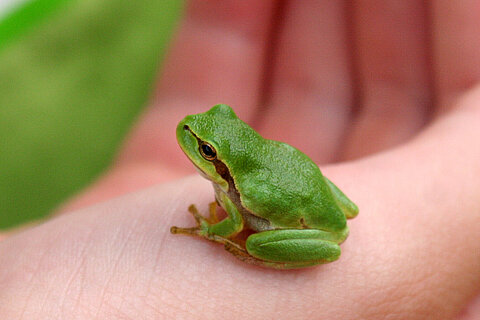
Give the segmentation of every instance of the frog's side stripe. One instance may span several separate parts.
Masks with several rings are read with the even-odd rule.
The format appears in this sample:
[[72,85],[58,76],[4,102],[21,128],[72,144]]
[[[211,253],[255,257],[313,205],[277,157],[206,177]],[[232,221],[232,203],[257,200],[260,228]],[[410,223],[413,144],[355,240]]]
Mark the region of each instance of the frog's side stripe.
[[227,182],[229,187],[228,192],[228,196],[237,207],[244,220],[244,223],[251,229],[257,231],[262,231],[269,230],[273,229],[269,221],[265,219],[254,214],[244,206],[241,200],[240,194],[237,189],[233,177],[232,177],[228,168],[224,163],[217,158],[212,161],[218,174]]
[[[228,167],[220,160],[217,158],[211,161],[214,166],[217,173],[227,182],[228,186],[228,196],[237,207],[243,218],[246,225],[251,229],[257,231],[262,231],[269,230],[273,229],[269,221],[263,218],[257,216],[248,210],[243,204],[241,200],[240,194],[237,189],[233,178]],[[197,136],[189,127],[188,129],[195,138],[199,147],[204,141]]]

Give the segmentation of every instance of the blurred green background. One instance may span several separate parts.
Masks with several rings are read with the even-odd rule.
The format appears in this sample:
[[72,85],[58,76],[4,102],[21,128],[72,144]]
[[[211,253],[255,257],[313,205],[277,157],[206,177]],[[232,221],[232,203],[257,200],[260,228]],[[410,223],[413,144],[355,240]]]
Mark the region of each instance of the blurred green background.
[[173,0],[33,0],[28,4],[17,8],[8,16],[0,16],[0,228],[4,229],[27,221],[45,216],[65,199],[83,188],[108,166],[119,145],[138,114],[147,102],[168,42],[183,7],[183,1]]

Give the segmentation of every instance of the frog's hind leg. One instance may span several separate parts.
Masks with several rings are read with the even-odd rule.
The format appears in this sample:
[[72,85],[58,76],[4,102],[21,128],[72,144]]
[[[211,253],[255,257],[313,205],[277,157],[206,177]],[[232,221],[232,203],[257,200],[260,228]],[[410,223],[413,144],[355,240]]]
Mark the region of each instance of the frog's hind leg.
[[256,233],[249,236],[246,242],[246,249],[250,255],[258,259],[270,262],[283,264],[287,268],[292,268],[331,262],[337,260],[341,253],[338,243],[341,239],[338,234],[316,229],[284,229],[282,230],[273,230]]
[[272,230],[251,234],[247,239],[245,248],[226,242],[225,249],[241,260],[248,263],[256,265],[279,269],[287,269],[302,268],[330,262],[337,260],[341,252],[338,242],[341,242],[343,235],[337,234],[315,229],[284,229],[282,230]]
[[292,269],[308,267],[313,266],[318,264],[318,261],[295,262],[282,262],[266,261],[255,257],[251,255],[243,248],[236,243],[231,241],[227,241],[224,245],[226,251],[230,252],[233,255],[238,259],[242,261],[253,265],[272,268],[277,269]]
[[324,177],[326,182],[333,194],[336,200],[337,205],[341,208],[345,215],[347,219],[351,219],[357,216],[359,211],[358,207],[332,182],[326,177]]

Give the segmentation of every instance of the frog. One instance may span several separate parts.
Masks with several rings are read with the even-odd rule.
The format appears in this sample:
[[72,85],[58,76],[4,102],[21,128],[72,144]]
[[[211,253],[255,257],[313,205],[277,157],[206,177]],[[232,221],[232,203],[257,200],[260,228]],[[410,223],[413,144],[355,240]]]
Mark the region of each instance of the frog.
[[[238,117],[229,105],[219,104],[205,112],[187,116],[177,124],[176,133],[179,146],[200,174],[212,183],[216,200],[209,204],[209,216],[203,216],[193,204],[187,208],[196,222],[196,226],[186,228],[173,226],[170,233],[194,236],[222,244],[226,250],[242,261],[260,266],[278,269],[297,269],[332,262],[338,259],[341,253],[340,244],[347,238],[349,231],[347,220],[357,216],[359,209],[336,185],[323,175],[318,166],[304,153],[288,144],[264,138],[256,131]],[[217,211],[219,205],[226,213],[224,219],[219,219]]]

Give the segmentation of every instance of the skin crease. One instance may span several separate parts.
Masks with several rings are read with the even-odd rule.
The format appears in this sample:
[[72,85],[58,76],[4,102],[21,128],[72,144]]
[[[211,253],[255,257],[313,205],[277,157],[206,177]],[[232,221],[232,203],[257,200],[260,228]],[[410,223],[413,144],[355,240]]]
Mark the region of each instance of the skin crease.
[[[241,319],[477,319],[480,282],[480,114],[480,87],[476,86],[480,73],[480,38],[472,35],[480,31],[479,6],[475,1],[436,1],[426,9],[420,1],[355,1],[347,8],[334,1],[287,2],[283,10],[276,10],[277,1],[192,1],[162,72],[152,106],[142,116],[112,168],[98,181],[63,207],[59,215],[38,226],[3,235],[0,247],[0,319],[166,319],[170,318]],[[170,225],[195,225],[186,207],[193,202],[205,213],[214,193],[207,181],[197,175],[184,177],[194,169],[175,143],[175,126],[184,115],[203,111],[220,102],[231,104],[240,117],[254,126],[264,136],[284,141],[301,149],[319,164],[339,162],[322,166],[323,173],[333,181],[360,207],[360,214],[349,222],[350,236],[343,245],[340,261],[304,270],[277,271],[246,265],[225,252],[222,247],[195,239],[170,235]],[[280,13],[284,20],[273,51],[269,27]],[[262,76],[267,53],[275,56],[266,77]],[[258,109],[258,101],[266,104]]]

